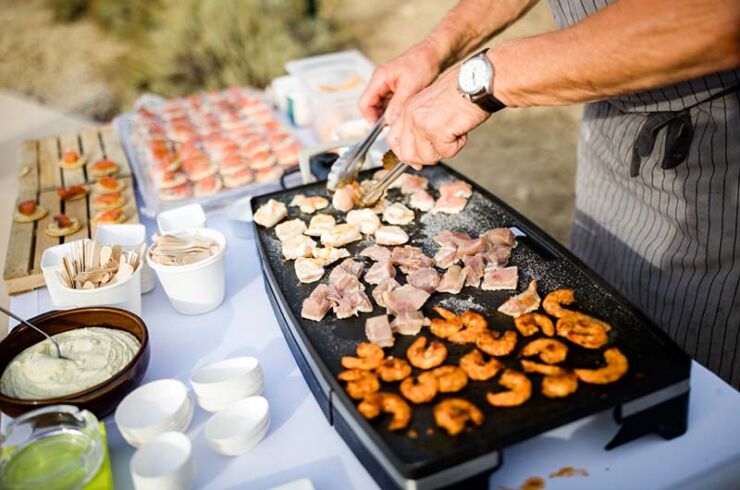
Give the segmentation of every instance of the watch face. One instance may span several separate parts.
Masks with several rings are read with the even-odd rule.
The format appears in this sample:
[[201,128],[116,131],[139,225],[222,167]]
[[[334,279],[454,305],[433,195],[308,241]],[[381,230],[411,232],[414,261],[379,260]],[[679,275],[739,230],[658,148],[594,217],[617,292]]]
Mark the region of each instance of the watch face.
[[487,64],[483,60],[473,58],[462,65],[458,78],[458,85],[461,91],[468,94],[474,94],[486,89],[490,76]]

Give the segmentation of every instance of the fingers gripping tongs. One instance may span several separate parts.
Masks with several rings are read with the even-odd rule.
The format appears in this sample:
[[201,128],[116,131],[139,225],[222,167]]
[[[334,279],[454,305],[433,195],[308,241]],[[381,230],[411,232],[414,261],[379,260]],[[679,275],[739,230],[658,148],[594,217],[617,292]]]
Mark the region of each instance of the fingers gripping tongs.
[[[372,145],[377,139],[385,126],[385,121],[382,115],[371,128],[366,136],[342,154],[333,164],[327,178],[327,189],[331,193],[342,187],[354,184],[365,161],[367,153]],[[356,199],[362,206],[370,206],[379,200],[383,195],[388,187],[406,170],[407,166],[396,158],[391,150],[383,158],[384,167],[394,166],[379,182],[374,182],[368,186],[358,187]]]

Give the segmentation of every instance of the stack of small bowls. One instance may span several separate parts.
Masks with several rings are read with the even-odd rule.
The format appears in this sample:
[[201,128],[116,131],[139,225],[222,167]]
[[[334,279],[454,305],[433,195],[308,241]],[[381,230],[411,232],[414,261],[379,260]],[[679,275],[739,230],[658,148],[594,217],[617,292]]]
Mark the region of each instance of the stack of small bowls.
[[124,439],[131,445],[138,448],[165,432],[185,432],[192,421],[194,410],[194,405],[188,394],[186,386],[182,382],[172,379],[161,379],[139,387],[124,398],[119,405],[115,413],[115,421]]
[[268,401],[263,396],[251,396],[232,404],[227,408],[214,415],[206,424],[204,433],[206,441],[213,450],[222,454],[232,456],[237,456],[253,448],[261,441],[268,431],[270,422],[269,407]]
[[187,436],[179,432],[166,432],[157,436],[136,451],[130,462],[130,470],[135,490],[186,490],[192,487],[196,476],[196,469],[192,451],[192,444]]
[[219,412],[229,407],[240,400],[262,394],[264,383],[264,378],[262,369],[258,359],[251,357],[237,357],[214,363],[198,369],[192,375],[190,381],[200,406],[208,412]]

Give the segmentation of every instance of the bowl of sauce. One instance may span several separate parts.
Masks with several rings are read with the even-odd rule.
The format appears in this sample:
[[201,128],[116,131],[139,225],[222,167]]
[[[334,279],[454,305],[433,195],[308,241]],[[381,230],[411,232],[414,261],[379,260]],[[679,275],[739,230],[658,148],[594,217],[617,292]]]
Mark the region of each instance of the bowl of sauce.
[[100,419],[113,412],[120,401],[141,382],[149,363],[149,340],[146,325],[137,315],[121,309],[101,307],[90,307],[63,311],[53,311],[37,316],[29,321],[56,339],[66,359],[57,358],[51,344],[35,331],[22,325],[14,328],[0,344],[0,411],[12,417],[16,417],[36,408],[60,404],[71,404],[90,411]]

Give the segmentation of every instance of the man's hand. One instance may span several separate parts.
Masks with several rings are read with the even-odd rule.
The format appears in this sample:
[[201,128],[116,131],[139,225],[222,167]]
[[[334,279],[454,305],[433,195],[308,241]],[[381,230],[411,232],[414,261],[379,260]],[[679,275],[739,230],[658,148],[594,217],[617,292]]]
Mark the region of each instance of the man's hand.
[[443,62],[431,41],[424,41],[413,46],[392,61],[376,69],[368,86],[359,99],[359,107],[364,116],[371,121],[376,121],[385,111],[386,121],[389,125],[396,119],[406,101],[412,96],[429,86],[440,73]]
[[436,164],[440,159],[454,157],[463,147],[467,140],[467,134],[486,120],[491,115],[461,96],[457,89],[457,76],[459,69],[455,69],[441,77],[429,87],[409,99],[402,109],[397,119],[391,126],[388,138],[388,142],[398,158],[403,162],[417,169],[424,165]]

